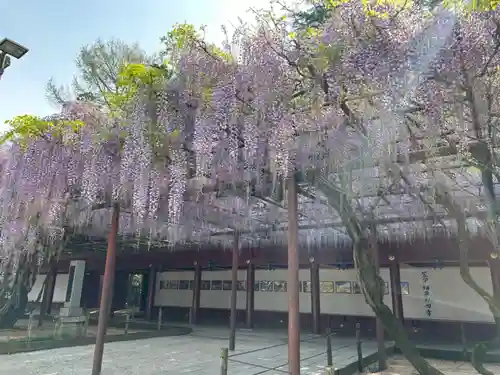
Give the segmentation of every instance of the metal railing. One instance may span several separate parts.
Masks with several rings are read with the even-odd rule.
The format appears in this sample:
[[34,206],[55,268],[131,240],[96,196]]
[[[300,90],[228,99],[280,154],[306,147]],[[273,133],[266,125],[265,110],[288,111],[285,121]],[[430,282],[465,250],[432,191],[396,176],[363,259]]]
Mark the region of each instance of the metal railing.
[[[329,328],[326,334],[301,341],[301,343],[316,341],[323,338],[325,341],[325,350],[307,357],[301,358],[301,361],[306,361],[326,354],[326,361],[324,371],[324,375],[340,375],[340,369],[335,367],[333,361],[333,352],[350,347],[356,346],[357,356],[357,367],[359,372],[362,373],[364,368],[363,359],[362,341],[361,336],[360,324],[356,323],[356,340],[355,344],[350,344],[332,348],[332,337],[334,334]],[[281,369],[288,365],[288,361],[272,367],[267,366],[237,359],[235,357],[272,349],[283,346],[287,346],[289,343],[283,343],[238,353],[230,355],[228,348],[222,348],[220,354],[220,375],[228,375],[229,367],[230,362],[237,364],[250,366],[260,370],[251,375],[261,375],[271,371],[288,374],[288,370]]]
[[[165,328],[164,310],[162,307],[158,307],[157,321],[149,321],[140,317],[140,312],[133,308],[128,308],[119,310],[115,310],[111,313],[113,317],[109,325],[117,328],[122,327],[121,323],[123,323],[124,334],[128,334],[133,329],[137,329],[141,330],[144,329],[151,330],[154,326],[158,332]],[[99,309],[88,310],[90,320],[94,322],[98,320],[100,311]],[[134,328],[137,327],[136,323],[143,327],[151,327],[149,328]],[[116,322],[120,323],[118,327],[117,327]]]

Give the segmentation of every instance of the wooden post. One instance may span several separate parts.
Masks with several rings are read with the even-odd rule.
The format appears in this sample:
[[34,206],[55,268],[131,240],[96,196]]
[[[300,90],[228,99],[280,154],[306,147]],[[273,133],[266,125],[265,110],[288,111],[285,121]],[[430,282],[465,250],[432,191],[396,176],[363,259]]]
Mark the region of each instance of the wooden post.
[[327,367],[326,369],[325,367],[325,375],[340,375],[340,370],[336,368],[335,369],[331,367]]
[[300,320],[299,297],[299,259],[297,241],[298,230],[297,217],[298,202],[297,193],[296,177],[294,172],[287,180],[288,221],[288,269],[287,273],[288,305],[288,353],[289,375],[300,375]]
[[120,207],[116,202],[113,207],[111,230],[108,237],[108,241],[105,268],[99,314],[98,325],[97,329],[92,371],[92,375],[101,375],[104,344],[112,300],[116,263],[116,244],[119,226],[119,217]]
[[148,280],[147,299],[145,315],[147,320],[151,320],[152,318],[152,312],[154,305],[154,299],[156,288],[156,276],[157,270],[152,264],[149,268]]
[[331,331],[330,327],[327,331],[326,342],[327,361],[327,366],[331,366],[333,365],[332,352],[331,335]]
[[198,323],[198,317],[200,305],[201,285],[202,270],[201,265],[195,262],[195,267],[193,285],[193,291],[191,311],[190,318],[190,324],[194,325]]
[[237,284],[238,280],[239,250],[239,240],[238,235],[235,235],[234,240],[232,255],[232,279],[231,291],[230,312],[230,331],[229,346],[229,350],[234,351],[235,349],[236,330],[237,312]]
[[228,348],[222,348],[220,358],[221,356],[220,365],[220,374],[223,375],[227,375],[228,373]]
[[460,323],[461,339],[462,349],[464,358],[464,361],[468,361],[468,349],[465,331],[464,324],[462,323]]
[[33,325],[34,318],[33,314],[34,316],[33,312],[30,312],[29,317],[27,332],[28,345],[30,345],[31,341],[31,337]]
[[400,266],[398,260],[395,256],[389,256],[390,266],[390,274],[391,292],[391,296],[394,315],[403,323],[404,323],[403,303],[402,296],[401,282],[400,273]]
[[54,317],[53,321],[54,325],[53,332],[53,338],[56,339],[58,338],[59,328],[59,321],[60,321],[59,317]]
[[319,265],[315,261],[315,260],[312,256],[310,259],[310,273],[311,289],[310,293],[311,297],[312,326],[312,332],[315,334],[320,334],[321,329],[320,328],[320,288]]
[[128,334],[130,319],[130,314],[131,313],[127,312],[125,318],[124,334],[126,335]]
[[358,367],[358,372],[362,374],[364,366],[363,363],[362,345],[360,327],[360,323],[356,323],[356,343],[358,362],[357,361]]
[[254,299],[255,293],[254,294],[255,274],[255,268],[249,259],[247,262],[246,283],[246,327],[252,330],[253,326]]
[[158,315],[157,326],[157,330],[160,331],[162,326],[162,321],[163,307],[160,306],[158,309]]
[[60,317],[58,320],[57,329],[57,337],[59,338],[63,338],[63,321]]
[[85,320],[83,330],[83,336],[86,337],[88,333],[88,329],[90,321],[90,313],[91,312],[87,311],[85,313]]

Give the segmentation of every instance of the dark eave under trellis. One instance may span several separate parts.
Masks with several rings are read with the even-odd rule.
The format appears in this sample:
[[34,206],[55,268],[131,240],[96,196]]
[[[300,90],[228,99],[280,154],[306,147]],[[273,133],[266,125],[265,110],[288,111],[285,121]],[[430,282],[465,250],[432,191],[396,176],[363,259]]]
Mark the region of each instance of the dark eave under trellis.
[[[195,262],[205,268],[229,267],[231,263],[231,252],[224,248],[213,246],[201,248],[192,245],[183,247],[177,251],[170,251],[166,248],[137,249],[133,245],[126,248],[120,247],[117,260],[118,269],[145,270],[152,266],[160,270],[177,269],[192,269]],[[388,266],[393,256],[404,266],[431,266],[456,265],[458,261],[458,252],[455,239],[451,237],[438,235],[431,239],[417,239],[410,243],[381,242],[379,248],[380,265]],[[307,267],[312,256],[321,267],[345,268],[352,267],[353,260],[351,247],[347,245],[343,246],[334,247],[310,248],[299,247],[299,260],[302,267]],[[282,245],[257,248],[242,248],[240,256],[240,266],[245,267],[246,261],[250,260],[258,267],[275,267],[284,266],[287,261],[287,247]],[[71,254],[63,254],[60,263],[60,269],[63,273],[69,265],[69,259],[85,259],[88,263],[88,270],[96,269],[102,271],[104,266],[105,251],[92,251],[105,248],[94,246],[93,250],[88,248],[79,250]],[[490,257],[491,242],[482,237],[473,237],[471,246],[474,250],[469,257],[470,265],[483,265],[492,261]],[[105,245],[105,241],[93,244]]]

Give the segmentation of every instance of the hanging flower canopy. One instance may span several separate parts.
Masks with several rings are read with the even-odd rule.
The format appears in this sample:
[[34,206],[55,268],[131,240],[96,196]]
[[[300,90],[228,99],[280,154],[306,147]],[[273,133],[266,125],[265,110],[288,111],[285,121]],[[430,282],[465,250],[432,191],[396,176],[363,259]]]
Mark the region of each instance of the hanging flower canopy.
[[[235,232],[240,233],[244,245],[286,244],[287,210],[283,181],[295,170],[299,181],[299,241],[306,247],[350,242],[340,218],[328,202],[328,189],[342,190],[352,201],[361,219],[373,222],[381,239],[404,241],[454,230],[445,209],[433,199],[435,181],[443,184],[470,216],[470,230],[479,231],[484,208],[478,170],[471,168],[472,111],[467,101],[457,99],[466,83],[460,75],[460,66],[479,82],[481,72],[497,65],[494,12],[463,15],[443,10],[427,18],[413,5],[383,8],[388,17],[370,16],[359,2],[348,2],[337,7],[321,28],[290,34],[287,20],[261,21],[255,30],[242,25],[219,54],[197,39],[180,47],[172,61],[179,67],[173,79],[139,91],[120,118],[109,116],[88,104],[79,102],[68,104],[54,122],[81,120],[85,125],[31,139],[27,144],[13,143],[3,152],[0,203],[1,246],[3,259],[15,256],[19,247],[30,254],[70,233],[82,233],[93,238],[105,238],[110,228],[112,202],[121,203],[120,235],[148,248],[180,246],[184,244],[231,246]],[[486,91],[484,86],[473,86],[478,94]],[[497,109],[496,96],[489,112]]]

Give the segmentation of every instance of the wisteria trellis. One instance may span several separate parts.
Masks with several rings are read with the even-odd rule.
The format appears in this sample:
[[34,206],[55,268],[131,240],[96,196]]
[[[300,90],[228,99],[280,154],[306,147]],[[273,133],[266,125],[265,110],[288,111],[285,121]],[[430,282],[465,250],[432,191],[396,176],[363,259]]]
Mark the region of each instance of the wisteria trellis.
[[[2,265],[17,264],[20,254],[31,254],[38,263],[42,260],[41,247],[57,242],[68,229],[103,237],[110,221],[110,202],[117,199],[122,203],[121,234],[135,234],[152,247],[188,243],[229,245],[233,231],[241,231],[243,244],[286,242],[286,203],[283,199],[281,179],[291,168],[301,171],[314,170],[338,188],[343,190],[361,211],[372,210],[371,216],[384,222],[376,227],[379,237],[406,242],[415,236],[433,235],[436,230],[453,230],[454,223],[446,219],[447,211],[432,200],[433,174],[439,172],[459,203],[473,216],[485,211],[477,173],[470,170],[459,155],[467,154],[470,114],[456,98],[462,79],[457,72],[466,69],[477,76],[498,62],[495,50],[496,11],[462,16],[443,11],[434,17],[424,17],[416,5],[404,10],[387,8],[392,18],[369,18],[356,1],[340,5],[317,34],[300,34],[290,41],[287,22],[261,22],[255,31],[241,25],[230,44],[238,46],[239,55],[229,61],[194,44],[176,52],[179,73],[152,96],[147,88],[136,97],[123,119],[113,119],[87,103],[72,103],[63,110],[62,118],[81,118],[86,124],[79,133],[68,132],[61,138],[49,134],[30,143],[26,149],[14,143],[3,152],[0,210]],[[299,224],[309,228],[299,232],[300,243],[311,246],[350,241],[335,210],[327,205],[324,193],[304,180],[301,188]],[[438,158],[441,149],[452,143],[461,152]],[[481,228],[480,221],[470,218],[470,228]],[[394,175],[396,164],[405,178]],[[442,38],[428,42],[437,31]],[[414,156],[425,151],[426,160]],[[322,228],[311,229],[316,223]]]
[[[120,201],[122,209],[120,225],[122,235],[134,235],[147,245],[160,247],[196,243],[202,249],[206,244],[231,245],[234,230],[241,233],[243,245],[282,243],[286,241],[286,204],[281,181],[292,169],[301,172],[298,225],[308,227],[298,233],[303,247],[352,241],[344,228],[345,220],[329,203],[328,189],[338,190],[351,201],[359,220],[371,219],[380,238],[400,241],[457,230],[447,207],[435,202],[435,187],[452,194],[454,202],[467,212],[469,231],[492,234],[491,226],[483,226],[487,206],[478,171],[469,169],[478,125],[484,132],[497,124],[498,101],[497,54],[499,42],[497,11],[467,14],[438,10],[434,16],[425,16],[415,3],[404,10],[385,7],[389,17],[368,17],[361,4],[353,1],[340,5],[315,33],[299,33],[291,40],[287,21],[262,19],[255,31],[241,25],[231,42],[240,53],[232,59],[215,55],[201,43],[189,43],[173,58],[179,69],[174,79],[153,91],[147,87],[136,97],[122,118],[116,119],[86,103],[69,103],[60,117],[84,120],[85,125],[77,134],[69,130],[63,135],[47,134],[23,147],[15,143],[3,150],[0,192],[1,270],[5,272],[1,293],[2,306],[23,262],[33,268],[47,255],[60,251],[63,236],[78,232],[103,238],[109,228],[111,202]],[[495,156],[497,137],[495,131],[486,145]],[[375,299],[372,287],[360,283],[365,297]],[[482,110],[466,104],[472,95]]]
[[[352,2],[344,5],[323,27],[320,37],[306,36],[284,43],[285,25],[277,24],[271,28],[262,23],[254,33],[241,26],[231,43],[239,45],[237,63],[229,62],[196,48],[180,51],[178,58],[180,71],[175,81],[166,83],[164,91],[156,92],[156,113],[152,115],[147,96],[137,98],[127,118],[113,121],[89,106],[78,102],[66,108],[63,115],[84,119],[88,126],[71,143],[51,138],[36,140],[24,151],[14,144],[5,154],[1,213],[4,257],[14,256],[7,243],[18,244],[14,237],[26,235],[26,223],[36,213],[42,214],[37,222],[47,228],[60,228],[63,215],[70,227],[82,228],[95,234],[109,222],[109,212],[105,209],[90,211],[91,206],[118,197],[126,207],[121,226],[124,233],[137,233],[158,243],[211,242],[223,244],[231,238],[230,230],[245,230],[245,241],[284,242],[284,233],[270,233],[271,229],[286,225],[286,210],[255,197],[264,197],[269,189],[269,176],[283,176],[293,162],[296,169],[349,170],[349,174],[330,173],[331,182],[343,175],[347,189],[365,208],[374,202],[378,190],[389,182],[383,155],[396,138],[407,154],[418,148],[432,148],[441,130],[436,124],[444,116],[438,105],[448,105],[445,88],[435,81],[418,80],[411,98],[405,98],[406,106],[398,105],[403,110],[412,107],[412,99],[425,108],[419,135],[411,137],[401,126],[383,128],[389,117],[383,113],[394,109],[384,96],[367,102],[365,92],[393,92],[408,89],[407,74],[412,65],[422,68],[419,58],[427,58],[424,75],[433,71],[450,76],[459,62],[449,49],[423,52],[418,41],[443,28],[438,25],[447,18],[436,17],[435,26],[428,26],[414,10],[400,12],[394,20],[368,20],[358,3]],[[305,187],[315,198],[301,198],[301,224],[330,223],[338,228],[311,229],[301,233],[302,243],[349,241],[339,224],[338,216],[325,205],[321,192]],[[474,62],[491,46],[487,38],[481,38],[481,45],[471,45],[474,36],[490,32],[494,14],[478,14],[460,23],[460,43],[451,35],[442,37],[441,45],[451,45],[467,54],[467,61]],[[339,56],[327,59],[324,75],[330,89],[327,94],[314,88],[300,97],[296,93],[307,80],[307,63],[301,71],[295,66],[300,58],[325,45]],[[397,189],[375,208],[375,218],[430,215],[429,208],[410,195],[411,186],[404,191]],[[371,143],[371,159],[379,165],[352,170],[349,165],[360,160],[365,144],[358,131],[351,130],[344,110],[336,105],[343,90],[360,100],[351,99],[350,106]],[[393,223],[378,227],[381,236],[406,240],[413,235],[432,234],[428,220],[409,224]],[[426,184],[428,166],[416,164],[407,167],[414,186]],[[471,210],[479,208],[476,191],[460,200]],[[151,143],[152,132],[163,134],[160,158]],[[189,176],[187,143],[196,159],[195,177]],[[446,118],[446,126],[465,132],[455,118]],[[95,139],[104,127],[109,133],[105,141]],[[180,130],[181,136],[165,141],[174,130]],[[60,211],[69,197],[71,201],[64,216]],[[441,162],[432,168],[449,167],[450,161]],[[458,175],[455,181],[461,188],[464,184]],[[228,236],[210,234],[225,230]],[[20,214],[28,201],[30,209]],[[378,120],[368,119],[370,111]]]

